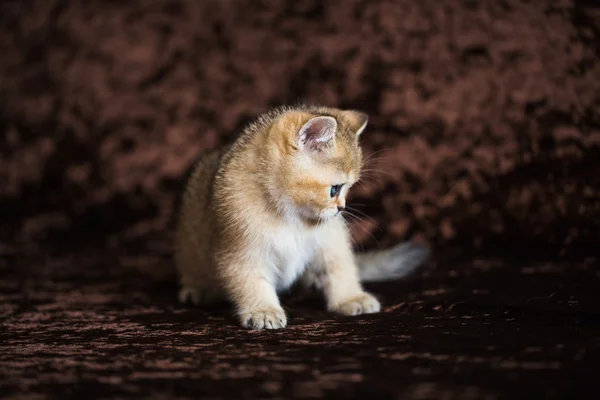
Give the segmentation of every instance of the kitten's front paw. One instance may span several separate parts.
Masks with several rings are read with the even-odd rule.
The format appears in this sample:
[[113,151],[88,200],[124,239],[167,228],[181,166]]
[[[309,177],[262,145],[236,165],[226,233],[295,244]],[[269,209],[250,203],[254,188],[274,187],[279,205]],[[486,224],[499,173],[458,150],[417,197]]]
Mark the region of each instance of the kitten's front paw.
[[284,328],[288,322],[284,310],[280,307],[278,308],[273,308],[261,310],[254,310],[241,313],[240,316],[241,323],[243,327],[251,329],[277,329]]
[[352,298],[345,301],[334,306],[330,307],[330,310],[339,314],[346,315],[356,315],[370,313],[374,313],[379,312],[381,307],[379,301],[375,297],[367,293],[363,293],[360,295]]

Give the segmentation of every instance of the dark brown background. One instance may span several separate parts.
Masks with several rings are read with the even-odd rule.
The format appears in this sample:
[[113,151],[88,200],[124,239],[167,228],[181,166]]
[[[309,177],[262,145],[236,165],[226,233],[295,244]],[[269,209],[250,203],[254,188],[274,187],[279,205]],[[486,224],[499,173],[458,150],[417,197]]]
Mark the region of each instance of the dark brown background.
[[[600,236],[600,75],[599,49],[600,9],[592,1],[331,1],[169,0],[125,1],[4,1],[0,6],[0,268],[0,347],[0,393],[129,396],[276,396],[370,393],[407,398],[467,398],[515,396],[559,397],[591,390],[600,346],[598,243]],[[353,192],[353,204],[369,217],[352,227],[360,248],[385,247],[414,236],[430,244],[436,257],[420,275],[406,281],[373,286],[388,308],[378,316],[354,319],[334,318],[307,301],[290,299],[291,328],[283,332],[252,334],[238,329],[226,310],[205,311],[177,306],[173,281],[167,280],[174,205],[184,172],[202,152],[231,140],[243,125],[270,107],[299,100],[367,111],[371,122],[363,137],[365,151],[373,156],[369,181]]]

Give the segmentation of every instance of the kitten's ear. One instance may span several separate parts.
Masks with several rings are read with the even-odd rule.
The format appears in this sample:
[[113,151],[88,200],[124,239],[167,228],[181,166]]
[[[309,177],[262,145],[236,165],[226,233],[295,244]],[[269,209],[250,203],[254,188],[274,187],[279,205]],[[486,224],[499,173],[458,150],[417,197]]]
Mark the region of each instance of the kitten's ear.
[[298,132],[297,141],[298,145],[301,149],[318,150],[326,146],[334,139],[337,128],[337,122],[334,118],[327,116],[319,116],[311,119],[302,126]]
[[368,123],[368,116],[366,113],[355,110],[347,110],[343,112],[346,120],[347,120],[352,130],[355,131],[357,137],[361,135]]

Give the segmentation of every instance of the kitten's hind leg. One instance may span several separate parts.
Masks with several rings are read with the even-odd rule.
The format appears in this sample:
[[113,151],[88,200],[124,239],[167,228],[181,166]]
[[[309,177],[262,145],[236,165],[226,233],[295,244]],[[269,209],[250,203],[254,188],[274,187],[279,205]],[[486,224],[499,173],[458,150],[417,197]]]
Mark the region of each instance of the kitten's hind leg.
[[304,272],[294,287],[295,290],[305,295],[321,292],[323,289],[323,283],[326,276],[325,271],[321,265],[317,265],[311,264]]
[[183,286],[180,290],[178,295],[179,303],[186,304],[190,303],[194,305],[198,305],[213,304],[224,300],[223,292],[216,287],[212,288],[199,286]]
[[202,257],[188,242],[186,246],[180,244],[179,248],[175,255],[175,261],[179,277],[178,279],[180,288],[178,295],[179,302],[183,304],[190,303],[195,305],[206,304],[211,304],[225,299],[225,294],[215,275],[214,266],[208,259]]

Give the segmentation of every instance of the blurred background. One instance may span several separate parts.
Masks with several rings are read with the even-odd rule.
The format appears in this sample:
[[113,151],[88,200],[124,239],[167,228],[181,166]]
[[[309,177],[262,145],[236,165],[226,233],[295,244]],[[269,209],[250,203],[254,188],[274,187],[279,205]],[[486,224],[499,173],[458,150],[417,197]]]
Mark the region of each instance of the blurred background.
[[[213,385],[208,369],[221,376],[256,379],[262,385],[244,389],[258,396],[325,393],[347,381],[366,394],[374,383],[380,394],[404,392],[406,398],[473,398],[501,393],[541,395],[573,394],[591,386],[599,352],[598,244],[600,231],[600,7],[593,1],[562,1],[208,0],[69,1],[61,0],[3,0],[0,5],[0,298],[0,340],[5,373],[11,377],[0,389],[25,387],[43,394],[56,379],[55,394],[91,393],[98,388],[122,395],[169,389],[189,393],[235,391],[225,380]],[[351,222],[358,250],[386,246],[415,237],[433,247],[436,266],[418,280],[378,288],[389,308],[377,320],[377,329],[340,319],[319,325],[327,316],[297,309],[294,316],[296,344],[298,368],[276,370],[263,353],[236,353],[235,347],[220,347],[224,336],[241,349],[253,342],[262,350],[278,352],[278,338],[243,336],[228,320],[228,312],[215,317],[177,307],[174,288],[148,287],[140,274],[123,272],[129,267],[152,273],[169,266],[174,212],[185,172],[202,153],[233,140],[244,125],[271,107],[301,101],[368,112],[371,121],[361,139],[372,170],[363,187],[354,187],[349,204],[360,210],[363,220]],[[305,346],[315,335],[325,337],[329,334],[353,335],[347,351]],[[216,344],[230,359],[225,367],[211,348],[196,348],[197,341]],[[89,346],[89,342],[137,347],[139,352]],[[271,381],[272,375],[306,382],[295,386]],[[328,370],[351,359],[356,367]],[[18,384],[27,372],[38,378]],[[129,330],[147,335],[142,339],[123,332]],[[397,353],[405,345],[414,357]],[[204,387],[185,381],[191,375]],[[164,363],[146,364],[157,356]],[[478,382],[472,391],[469,376]]]
[[1,237],[4,242],[40,243],[72,235],[120,241],[166,233],[184,172],[201,153],[233,139],[245,124],[273,106],[299,101],[362,109],[372,118],[363,142],[367,154],[375,153],[370,167],[383,172],[371,174],[365,189],[354,190],[353,199],[370,218],[354,231],[363,246],[386,245],[415,235],[424,237],[435,246],[479,252],[515,252],[536,257],[566,255],[581,257],[596,254],[599,235],[600,205],[600,67],[598,63],[598,8],[590,2],[453,1],[327,1],[165,0],[128,2],[39,0],[3,2],[0,15],[0,203]]

